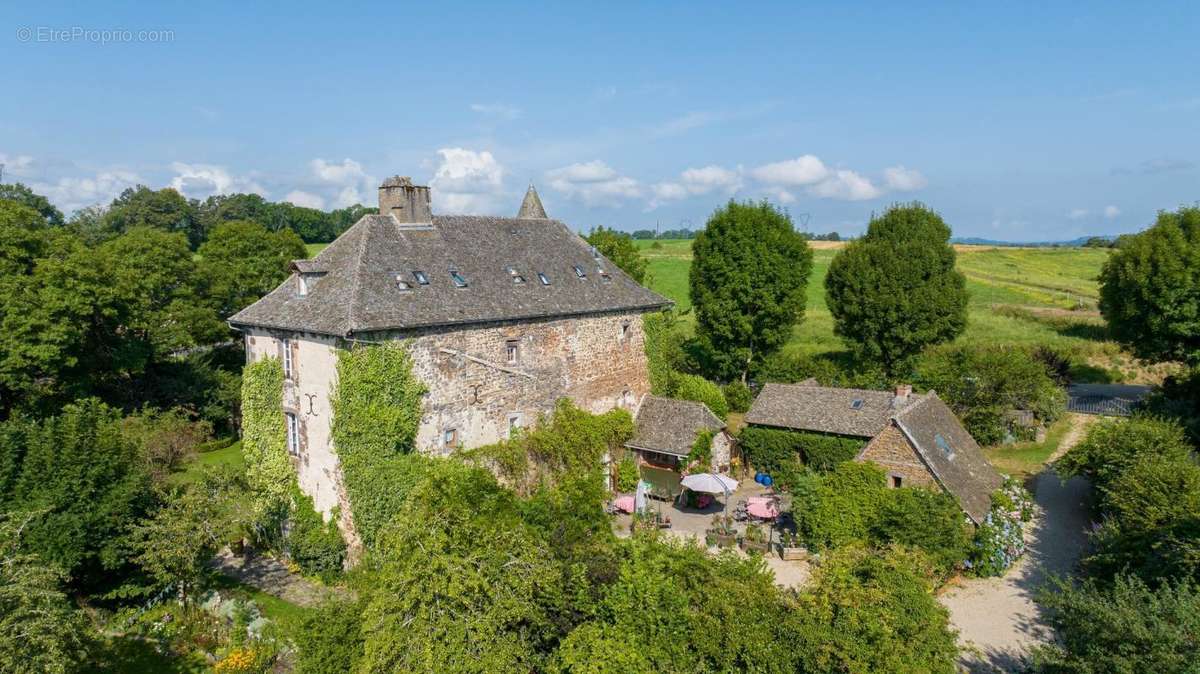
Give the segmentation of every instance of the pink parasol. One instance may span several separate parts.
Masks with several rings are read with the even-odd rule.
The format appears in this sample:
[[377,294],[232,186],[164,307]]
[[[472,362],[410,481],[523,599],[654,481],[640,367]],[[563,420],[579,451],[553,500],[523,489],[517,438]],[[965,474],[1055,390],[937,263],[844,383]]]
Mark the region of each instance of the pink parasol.
[[626,513],[632,513],[635,509],[635,497],[632,495],[623,495],[614,499],[613,504],[616,508]]
[[757,501],[748,503],[747,508],[747,512],[754,517],[762,519],[774,519],[779,516],[779,511],[776,505],[772,502],[767,502]]

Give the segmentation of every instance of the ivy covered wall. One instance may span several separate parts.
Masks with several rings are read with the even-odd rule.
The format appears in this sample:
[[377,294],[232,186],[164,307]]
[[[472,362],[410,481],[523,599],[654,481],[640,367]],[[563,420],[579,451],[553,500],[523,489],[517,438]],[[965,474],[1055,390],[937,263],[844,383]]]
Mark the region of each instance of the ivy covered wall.
[[266,358],[248,364],[244,369],[242,387],[243,447],[248,482],[254,496],[254,511],[259,528],[269,537],[277,531],[287,516],[295,474],[286,450],[286,422],[282,406],[284,374],[280,362],[274,358]]
[[420,476],[420,457],[411,455],[421,416],[421,401],[426,392],[426,386],[414,376],[407,344],[399,342],[376,345],[360,345],[338,351],[337,382],[331,401],[333,412],[332,437],[341,465],[343,481],[355,531],[367,549],[372,549],[381,530],[400,509],[409,488]]

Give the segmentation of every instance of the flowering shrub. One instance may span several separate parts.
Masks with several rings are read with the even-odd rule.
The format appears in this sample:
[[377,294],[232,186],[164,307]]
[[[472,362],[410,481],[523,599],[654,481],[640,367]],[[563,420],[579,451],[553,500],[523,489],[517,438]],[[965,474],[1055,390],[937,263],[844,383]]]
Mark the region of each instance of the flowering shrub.
[[982,577],[1002,575],[1025,552],[1024,525],[1033,518],[1033,500],[1028,491],[1012,478],[1006,478],[1003,486],[992,495],[992,508],[976,532],[969,562],[970,571],[975,575]]
[[262,671],[263,665],[257,651],[253,647],[234,648],[223,658],[215,664],[214,671],[218,674],[247,674]]

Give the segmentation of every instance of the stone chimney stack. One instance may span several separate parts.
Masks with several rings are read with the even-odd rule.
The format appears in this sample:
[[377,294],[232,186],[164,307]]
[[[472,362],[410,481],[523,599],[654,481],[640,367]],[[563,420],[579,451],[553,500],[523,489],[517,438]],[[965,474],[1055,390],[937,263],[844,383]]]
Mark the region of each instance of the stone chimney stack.
[[907,402],[912,393],[912,386],[909,384],[898,384],[895,388],[895,397],[898,402]]
[[379,211],[381,215],[392,215],[401,223],[432,223],[430,192],[428,187],[413,185],[410,177],[394,176],[385,180],[379,188]]

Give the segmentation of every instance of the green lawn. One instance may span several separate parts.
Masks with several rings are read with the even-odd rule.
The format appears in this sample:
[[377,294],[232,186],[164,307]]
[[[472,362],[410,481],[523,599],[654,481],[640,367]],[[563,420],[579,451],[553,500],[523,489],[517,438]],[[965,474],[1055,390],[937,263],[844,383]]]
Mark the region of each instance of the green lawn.
[[205,468],[212,466],[227,465],[242,470],[245,464],[242,452],[242,443],[240,440],[225,448],[197,454],[193,460],[187,463],[181,471],[171,476],[171,482],[177,484],[187,484],[197,481]]
[[[1009,248],[959,247],[958,266],[966,276],[969,295],[969,326],[959,340],[966,342],[987,342],[1021,344],[1046,344],[1070,348],[1082,354],[1110,358],[1119,354],[1114,344],[1101,340],[1094,307],[1098,295],[1096,278],[1108,253],[1103,249],[1069,248]],[[807,291],[808,299],[804,321],[797,327],[785,351],[817,354],[841,350],[845,347],[833,333],[833,321],[824,301],[824,278],[837,249],[823,248],[814,250],[814,267]],[[681,313],[689,310],[688,275],[691,259],[691,241],[684,240],[648,241],[635,241],[648,261],[650,287],[675,301]],[[1003,306],[1060,311],[1054,322],[1004,312]],[[693,321],[689,313],[684,321]]]
[[984,452],[990,463],[999,470],[1020,479],[1040,472],[1045,463],[1058,447],[1073,423],[1069,415],[1065,415],[1048,428],[1045,440],[1041,442],[1029,442],[995,446],[984,448]]
[[308,243],[306,245],[308,257],[311,258],[318,254],[322,250],[330,244],[324,243]]

